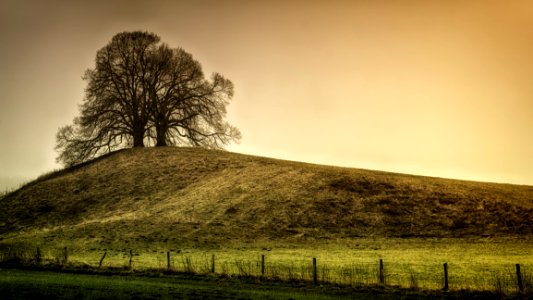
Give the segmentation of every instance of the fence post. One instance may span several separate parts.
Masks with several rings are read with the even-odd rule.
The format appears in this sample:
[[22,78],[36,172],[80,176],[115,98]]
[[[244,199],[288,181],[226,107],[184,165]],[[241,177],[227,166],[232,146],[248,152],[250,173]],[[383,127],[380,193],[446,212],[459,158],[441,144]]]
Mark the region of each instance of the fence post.
[[67,247],[64,247],[64,262],[62,263],[66,264],[68,260],[68,252]]
[[518,287],[520,292],[523,293],[524,289],[522,278],[520,267],[520,264],[516,264],[516,271]]
[[129,252],[130,254],[129,261],[129,265],[128,266],[130,270],[132,267],[132,260],[133,254],[131,248]]
[[444,272],[444,286],[442,290],[444,291],[448,291],[449,290],[448,279],[448,267],[447,263],[445,263],[443,264]]
[[265,255],[263,254],[261,258],[261,273],[263,277],[265,274]]
[[380,259],[379,264],[379,283],[382,285],[384,285],[385,281],[384,274],[384,270],[383,261],[384,260]]
[[171,269],[170,255],[170,251],[167,251],[167,270],[170,271]]
[[107,250],[105,250],[105,251],[99,262],[98,270],[100,268],[107,254]]
[[41,256],[40,249],[41,248],[37,247],[36,254],[36,263],[39,264],[41,263]]
[[313,281],[314,285],[317,285],[318,284],[317,269],[316,257],[313,257]]
[[212,254],[211,265],[211,273],[215,273],[215,254]]

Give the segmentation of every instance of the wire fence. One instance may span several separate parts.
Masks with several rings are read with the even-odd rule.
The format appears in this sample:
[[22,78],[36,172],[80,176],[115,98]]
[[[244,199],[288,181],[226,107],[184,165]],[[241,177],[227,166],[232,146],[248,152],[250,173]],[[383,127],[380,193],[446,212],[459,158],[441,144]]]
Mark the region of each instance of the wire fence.
[[484,263],[458,264],[451,262],[434,262],[416,263],[389,258],[383,258],[378,260],[366,259],[359,259],[351,261],[342,261],[325,257],[306,257],[300,256],[280,258],[266,254],[235,257],[224,252],[219,253],[202,251],[195,252],[165,251],[104,250],[78,251],[64,247],[60,249],[37,249],[25,251],[6,249],[0,254],[0,263],[68,266],[74,268],[119,269],[134,271],[145,271],[154,270],[166,272],[178,272],[196,274],[213,274],[223,276],[241,276],[275,280],[308,282],[319,285],[324,283],[354,286],[389,285],[415,289],[472,290],[492,291],[504,294],[516,292],[533,292],[533,279],[530,273],[533,269],[533,265],[489,262]]

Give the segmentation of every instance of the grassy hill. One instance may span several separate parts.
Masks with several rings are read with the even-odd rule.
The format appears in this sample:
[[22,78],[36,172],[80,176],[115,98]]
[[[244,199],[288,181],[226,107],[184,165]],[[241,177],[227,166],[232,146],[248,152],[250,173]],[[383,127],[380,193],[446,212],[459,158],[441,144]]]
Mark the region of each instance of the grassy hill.
[[83,165],[49,174],[34,181],[0,199],[0,240],[38,239],[51,242],[61,239],[79,240],[85,243],[172,243],[202,245],[211,245],[239,241],[247,242],[260,240],[299,241],[332,240],[357,237],[419,237],[518,236],[533,237],[533,187],[452,180],[365,170],[307,164],[205,149],[166,147],[122,150],[105,156]]

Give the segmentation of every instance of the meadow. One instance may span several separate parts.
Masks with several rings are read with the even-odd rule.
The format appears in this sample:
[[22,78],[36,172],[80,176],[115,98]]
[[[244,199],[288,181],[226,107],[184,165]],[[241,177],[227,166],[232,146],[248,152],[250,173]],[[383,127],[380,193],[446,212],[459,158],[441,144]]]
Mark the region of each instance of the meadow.
[[[106,275],[62,273],[47,271],[34,271],[10,269],[0,269],[0,293],[3,299],[292,299],[314,299],[318,300],[339,299],[346,298],[341,295],[332,295],[317,289],[310,288],[304,289],[287,286],[268,286],[229,280],[221,281],[214,278],[204,278],[178,275],[159,277],[123,275]],[[380,299],[389,299],[385,293]],[[364,293],[360,293],[363,298],[365,297]]]
[[[513,294],[518,292],[516,264],[520,264],[524,293],[533,292],[533,241],[510,239],[452,239],[418,238],[405,239],[397,238],[365,238],[333,243],[297,244],[280,244],[272,242],[260,242],[252,244],[237,244],[210,249],[174,247],[170,248],[152,247],[148,244],[140,245],[135,249],[120,247],[95,249],[79,248],[74,244],[51,248],[39,247],[41,265],[60,265],[64,267],[82,269],[120,270],[131,273],[149,271],[172,272],[230,277],[258,278],[288,282],[313,282],[313,258],[316,258],[316,271],[318,283],[355,287],[367,287],[380,285],[379,260],[383,262],[383,285],[416,290],[441,290],[444,283],[443,264],[448,263],[449,291],[489,291],[499,294]],[[17,254],[22,263],[35,263],[37,247],[25,245],[24,248],[2,248],[3,261],[9,261],[9,255]],[[67,260],[65,265],[65,246],[67,250]]]
[[533,266],[533,187],[503,184],[454,180],[302,163],[196,148],[163,147],[156,149],[130,149],[115,152],[87,163],[47,174],[0,198],[0,261],[24,267],[49,268],[72,272],[118,272],[124,275],[149,274],[189,274],[220,278],[246,278],[259,281],[317,286],[370,289],[377,287],[437,292],[444,288],[444,263],[447,267],[449,293],[488,291],[492,295],[516,295],[519,289],[516,265],[520,264],[523,292],[531,295]]

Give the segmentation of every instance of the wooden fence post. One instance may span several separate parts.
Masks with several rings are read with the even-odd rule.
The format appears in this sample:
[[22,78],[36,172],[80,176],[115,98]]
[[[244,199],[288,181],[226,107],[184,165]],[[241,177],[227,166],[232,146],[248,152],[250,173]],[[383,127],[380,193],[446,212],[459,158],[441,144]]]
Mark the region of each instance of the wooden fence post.
[[212,254],[211,263],[211,273],[215,273],[215,254]]
[[39,264],[41,263],[41,254],[40,249],[41,248],[37,247],[36,254],[36,263]]
[[170,271],[171,269],[170,255],[170,251],[167,251],[167,270]]
[[67,247],[64,247],[64,259],[63,263],[66,264],[68,260],[68,252]]
[[132,267],[132,260],[133,254],[131,248],[129,252],[130,254],[129,261],[129,265],[128,266],[130,270]]
[[265,274],[265,255],[263,254],[261,258],[261,273],[263,277]]
[[107,254],[107,250],[105,250],[105,251],[99,262],[98,270],[100,268]]
[[317,285],[318,283],[317,270],[317,266],[316,257],[313,257],[313,281],[314,285]]
[[522,293],[524,292],[524,288],[522,278],[520,267],[520,264],[516,264],[516,271],[518,287],[520,292]]
[[379,264],[379,284],[384,285],[385,281],[384,270],[383,261],[384,260],[380,259]]
[[448,291],[449,290],[448,279],[448,267],[447,263],[445,263],[443,264],[444,272],[444,286],[442,290],[444,291]]

